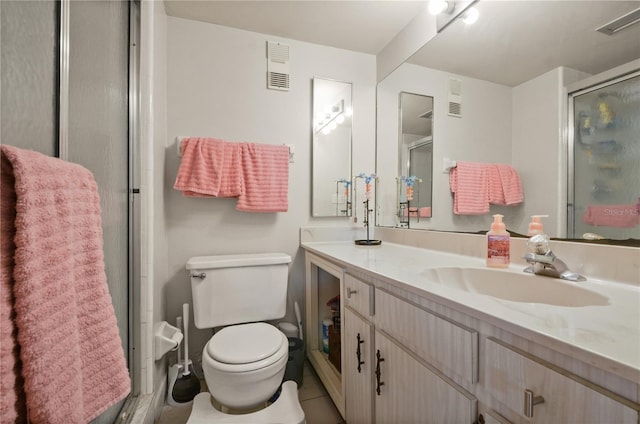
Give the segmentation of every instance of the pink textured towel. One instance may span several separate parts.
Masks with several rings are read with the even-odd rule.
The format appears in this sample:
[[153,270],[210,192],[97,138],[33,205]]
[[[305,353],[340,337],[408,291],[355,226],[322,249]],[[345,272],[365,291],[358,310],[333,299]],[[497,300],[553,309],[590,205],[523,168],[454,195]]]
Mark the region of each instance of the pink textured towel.
[[[100,206],[96,183],[91,173],[83,167],[34,152],[3,145],[1,149],[2,180],[2,303],[1,321],[2,339],[2,382],[0,395],[3,420],[26,422],[27,409],[29,422],[50,424],[87,423],[127,395],[130,390],[130,381],[104,268]],[[5,228],[15,230],[14,245],[5,240]],[[9,330],[14,324],[18,331],[9,338]],[[15,194],[8,187],[12,175]],[[15,249],[13,262],[5,259]],[[23,378],[24,396],[20,391]],[[26,398],[26,409],[21,403]]]
[[583,222],[589,225],[628,228],[634,227],[640,223],[640,216],[636,204],[621,204],[619,205],[594,205],[588,206],[583,216]]
[[233,143],[211,138],[187,138],[182,145],[182,158],[174,185],[175,189],[183,191],[184,195],[190,197],[238,197],[242,191],[241,152],[239,143]]
[[450,188],[454,196],[454,213],[461,215],[474,215],[485,214],[489,212],[489,188],[487,172],[487,165],[480,163],[458,161],[456,167],[451,169],[450,174]]
[[515,169],[509,165],[501,164],[495,164],[493,165],[488,165],[489,189],[489,199],[490,203],[500,205],[514,205],[522,202],[524,198],[520,177]]
[[243,188],[242,193],[239,197],[236,209],[241,211],[256,212],[286,212],[288,208],[288,184],[289,162],[289,147],[282,145],[272,145],[248,143],[241,143],[241,149],[243,180]]

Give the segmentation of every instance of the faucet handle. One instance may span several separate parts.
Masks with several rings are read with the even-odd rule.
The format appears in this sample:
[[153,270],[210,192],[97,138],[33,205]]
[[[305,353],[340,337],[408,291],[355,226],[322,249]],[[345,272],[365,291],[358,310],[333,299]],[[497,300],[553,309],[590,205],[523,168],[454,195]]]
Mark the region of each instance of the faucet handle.
[[556,257],[552,254],[548,255],[543,255],[535,253],[526,253],[523,257],[527,262],[531,264],[538,263],[552,264],[554,262],[555,258]]

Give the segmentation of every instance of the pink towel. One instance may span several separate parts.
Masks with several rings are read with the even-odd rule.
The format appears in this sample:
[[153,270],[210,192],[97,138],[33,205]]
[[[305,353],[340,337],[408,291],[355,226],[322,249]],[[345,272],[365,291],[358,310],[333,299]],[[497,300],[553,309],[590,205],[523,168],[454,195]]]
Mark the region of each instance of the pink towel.
[[[87,423],[127,395],[130,390],[130,381],[104,269],[100,207],[96,183],[91,173],[83,167],[35,152],[2,145],[2,273],[1,351],[2,382],[0,395],[3,419],[25,423],[27,411],[29,422],[50,424],[65,423]],[[14,245],[5,239],[5,228],[15,230]],[[6,258],[15,250],[13,263]],[[10,179],[12,175],[15,196],[10,188]],[[8,336],[13,325],[18,331]],[[19,391],[23,379],[24,395]],[[22,405],[22,398],[26,398],[26,409]],[[8,368],[13,363],[13,372]]]
[[184,195],[190,197],[236,197],[241,194],[242,186],[241,158],[240,144],[227,142],[221,140],[209,138],[187,138],[182,145],[182,158],[174,185],[175,189],[183,191]]
[[422,217],[427,218],[431,217],[431,207],[425,207],[417,208],[411,207],[409,212],[406,208],[403,209],[404,213],[403,211],[405,218],[409,213],[411,217]]
[[289,147],[282,145],[274,145],[247,143],[241,143],[241,149],[243,180],[243,188],[242,193],[238,198],[236,209],[241,211],[256,212],[286,212],[288,208],[288,184],[289,162]]
[[456,167],[451,169],[450,174],[450,188],[454,196],[454,213],[461,215],[474,215],[485,214],[489,212],[489,188],[487,172],[487,166],[481,163],[458,161]]
[[496,164],[492,165],[488,165],[489,189],[490,203],[500,205],[514,205],[523,202],[523,191],[520,178],[516,170],[509,165],[501,164]]
[[583,222],[589,225],[628,228],[634,227],[640,223],[640,217],[636,204],[622,204],[620,205],[592,205],[587,207],[583,217]]

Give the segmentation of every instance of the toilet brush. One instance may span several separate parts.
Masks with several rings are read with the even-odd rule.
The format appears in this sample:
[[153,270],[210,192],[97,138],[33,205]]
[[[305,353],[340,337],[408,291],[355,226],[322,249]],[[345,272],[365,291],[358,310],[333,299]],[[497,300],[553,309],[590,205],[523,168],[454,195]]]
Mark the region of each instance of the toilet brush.
[[189,366],[188,349],[189,310],[189,303],[183,304],[184,346],[184,363],[174,384],[171,396],[176,403],[184,403],[191,402],[196,395],[200,392],[201,388],[199,379],[192,373]]

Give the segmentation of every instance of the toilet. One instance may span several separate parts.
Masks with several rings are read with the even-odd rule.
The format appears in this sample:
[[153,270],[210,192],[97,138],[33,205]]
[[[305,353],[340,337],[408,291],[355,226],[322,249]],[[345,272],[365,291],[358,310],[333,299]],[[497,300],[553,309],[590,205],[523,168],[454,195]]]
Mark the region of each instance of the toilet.
[[[282,319],[286,313],[286,297],[290,256],[283,253],[260,253],[252,254],[206,256],[190,258],[186,265],[191,280],[194,320],[194,325],[200,329],[223,327],[214,334],[204,347],[202,357],[202,366],[209,393],[200,393],[194,400],[188,424],[215,423],[261,423],[302,424],[306,421],[298,399],[296,382],[290,381],[285,382],[275,402],[258,411],[254,410],[271,399],[281,385],[288,359],[289,340],[278,328],[263,321]],[[243,414],[227,414],[228,408],[237,411],[249,410],[256,411]],[[212,398],[224,407],[222,411],[212,407]]]

